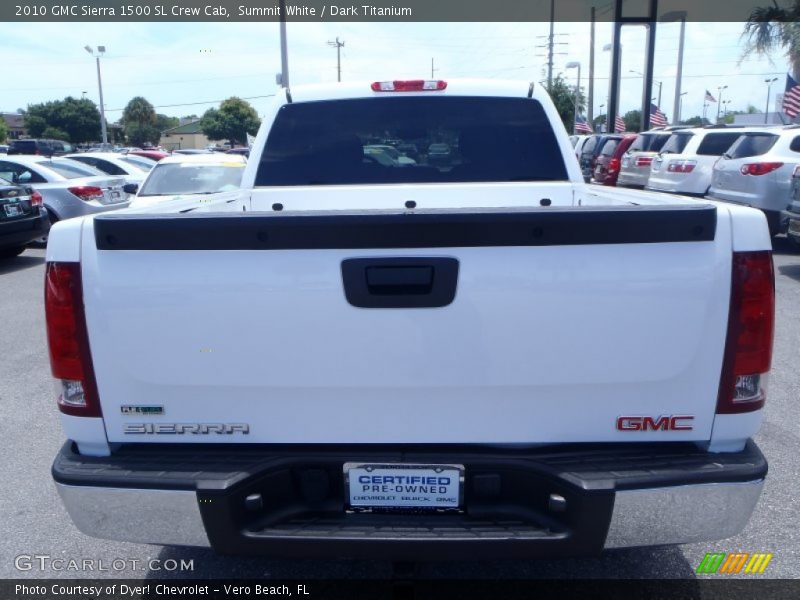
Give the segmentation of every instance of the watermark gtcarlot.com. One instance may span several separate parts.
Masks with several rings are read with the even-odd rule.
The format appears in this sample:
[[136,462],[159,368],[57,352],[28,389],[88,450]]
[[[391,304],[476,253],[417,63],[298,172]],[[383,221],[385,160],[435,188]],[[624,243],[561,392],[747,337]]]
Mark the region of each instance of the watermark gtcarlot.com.
[[92,573],[134,571],[157,571],[180,572],[194,571],[194,559],[173,559],[105,558],[84,558],[56,557],[44,554],[20,554],[14,558],[15,568],[19,571],[64,572],[79,572]]

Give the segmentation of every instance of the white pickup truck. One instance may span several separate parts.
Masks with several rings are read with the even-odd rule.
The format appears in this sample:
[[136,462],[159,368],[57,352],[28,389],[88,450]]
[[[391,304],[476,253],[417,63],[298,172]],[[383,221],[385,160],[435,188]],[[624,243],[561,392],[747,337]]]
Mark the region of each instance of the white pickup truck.
[[[388,81],[293,88],[280,93],[256,137],[239,197],[211,204],[196,200],[60,222],[53,227],[47,251],[46,308],[50,355],[66,441],[51,470],[64,504],[79,530],[96,537],[171,545],[210,546],[220,553],[300,557],[324,556],[411,559],[592,555],[605,548],[690,542],[731,537],[745,526],[758,500],[768,467],[753,440],[762,419],[772,350],[774,285],[770,238],[763,213],[749,208],[640,191],[585,186],[566,133],[549,97],[538,84],[490,81]],[[396,147],[407,160],[378,159],[363,147]]]

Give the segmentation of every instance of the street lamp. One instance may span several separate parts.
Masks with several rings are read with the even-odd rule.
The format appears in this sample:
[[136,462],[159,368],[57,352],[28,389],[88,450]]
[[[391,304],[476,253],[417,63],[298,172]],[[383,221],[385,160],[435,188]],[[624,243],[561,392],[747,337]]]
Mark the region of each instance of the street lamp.
[[765,79],[764,82],[767,83],[767,88],[768,88],[766,105],[764,123],[766,124],[768,123],[769,107],[771,84],[778,80],[778,76],[770,79]]
[[88,53],[96,58],[97,72],[99,93],[101,120],[102,141],[104,145],[108,143],[107,129],[104,111],[104,102],[103,97],[100,64],[100,58],[106,51],[106,46],[97,46],[96,52],[91,46],[86,45],[84,48]]
[[[612,63],[610,71],[609,84],[608,114],[610,115],[614,107],[611,106],[611,90],[613,86],[613,82],[611,80],[611,75],[615,71]],[[608,43],[603,46],[602,50],[605,52],[612,52],[612,57],[613,55],[613,43]],[[609,128],[608,126],[611,119],[615,118],[607,116],[606,131],[614,133],[614,130]],[[619,46],[619,56],[618,58],[621,63],[622,45],[621,43]],[[613,57],[611,62],[613,63]]]
[[722,101],[722,91],[728,87],[727,85],[723,86],[720,86],[716,89],[718,89],[718,96],[717,101],[718,105],[717,110],[716,121],[718,124],[719,120],[720,112]]
[[603,109],[605,106],[605,104],[600,104],[599,106],[599,110],[598,125],[601,129],[602,132],[604,128],[607,132],[607,128],[603,119],[604,115],[603,113]]
[[727,105],[732,101],[730,100],[726,100],[723,102],[722,103],[724,107],[723,112],[723,117],[724,119],[727,115]]
[[[682,68],[684,49],[685,33],[685,28],[687,13],[686,11],[670,11],[661,16],[661,22],[669,22],[680,21],[681,25],[680,29],[678,57],[676,79],[675,95],[674,99],[673,114],[676,115],[680,112]],[[676,119],[675,124],[679,123]]]
[[[657,105],[660,109],[661,107],[662,88],[663,82],[661,81],[657,81],[653,80],[653,83],[656,83],[659,87],[658,99],[658,103]],[[640,76],[644,78],[644,74],[638,71],[633,70],[629,70],[630,73],[633,73]]]
[[565,66],[566,69],[577,68],[577,80],[575,89],[574,108],[573,133],[577,133],[576,128],[577,119],[578,113],[578,96],[580,88],[581,72],[581,63],[577,61],[571,61],[573,62],[568,62]]

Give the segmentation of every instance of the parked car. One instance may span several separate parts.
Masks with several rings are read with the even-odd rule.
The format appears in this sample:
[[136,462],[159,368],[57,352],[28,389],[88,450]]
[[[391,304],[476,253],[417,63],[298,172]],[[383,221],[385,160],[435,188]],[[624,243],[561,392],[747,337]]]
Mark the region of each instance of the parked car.
[[589,136],[582,147],[579,162],[582,174],[585,182],[590,182],[596,166],[596,160],[603,148],[609,140],[616,140],[618,141],[622,139],[622,134],[596,134]]
[[171,155],[166,152],[158,150],[132,150],[127,152],[127,155],[140,156],[151,159],[155,161],[159,161]]
[[157,163],[140,187],[136,196],[131,202],[131,208],[140,208],[189,196],[203,195],[203,201],[209,201],[222,194],[234,197],[238,196],[242,175],[247,162],[243,156],[214,153],[206,154],[174,155]]
[[388,145],[365,145],[363,148],[364,155],[367,157],[373,157],[379,159],[380,164],[385,164],[382,158],[385,157],[391,166],[402,166],[415,165],[418,163],[413,159],[400,153],[394,146]]
[[214,151],[206,149],[192,149],[189,148],[185,149],[177,149],[172,151],[172,154],[188,155],[209,154],[213,154]]
[[796,249],[800,250],[800,164],[793,169],[791,192],[791,202],[786,211],[784,211],[783,216],[787,223],[787,236]]
[[[65,157],[91,166],[109,175],[120,176],[124,178],[127,183],[141,184],[152,167],[146,168],[142,165],[132,163],[128,157],[111,153],[103,152],[89,152],[83,153],[65,155]],[[136,157],[142,160],[149,160],[140,157]],[[152,161],[153,165],[156,163]]]
[[622,157],[617,183],[618,186],[638,188],[642,189],[646,186],[649,176],[652,162],[672,134],[671,130],[653,130],[638,134],[637,138]]
[[108,143],[101,143],[90,147],[87,152],[117,152],[119,147],[115,147],[114,144]]
[[450,146],[445,143],[433,143],[428,146],[427,160],[427,164],[438,167],[443,166],[450,166],[452,161],[452,154]]
[[789,202],[791,176],[796,165],[800,164],[800,126],[789,126],[784,128],[753,128],[743,132],[730,148],[715,164],[709,194],[712,198],[761,209],[767,217],[771,235],[781,233],[781,213]]
[[7,154],[9,147],[8,145],[0,145],[0,154]]
[[240,155],[245,157],[249,157],[250,152],[250,148],[246,147],[238,147],[236,148],[232,148],[225,151],[225,154],[231,154]]
[[596,159],[593,177],[595,183],[610,186],[615,186],[620,169],[621,157],[635,140],[637,136],[636,134],[623,135],[620,139],[613,137],[606,141]]
[[580,156],[584,145],[587,140],[590,136],[588,135],[574,135],[570,138],[573,144],[573,148],[576,156],[576,159],[580,160]]
[[41,194],[29,186],[17,185],[0,178],[0,259],[13,257],[22,253],[28,244],[47,235],[50,225],[46,212],[43,207]]
[[697,128],[677,131],[671,135],[651,164],[651,170],[646,187],[651,190],[704,197],[708,192],[711,184],[714,165],[722,154],[726,152],[742,133],[742,129]]
[[22,139],[11,141],[7,154],[12,155],[28,155],[59,156],[73,152],[73,147],[68,143],[60,140],[44,139]]
[[129,204],[130,193],[124,189],[125,183],[124,178],[110,176],[95,168],[73,160],[60,157],[52,158],[37,156],[9,156],[0,158],[0,177],[16,184],[29,185],[41,194],[48,217],[51,223],[78,216],[114,210],[125,207]]
[[138,168],[147,173],[156,165],[158,161],[142,156],[131,154],[125,154],[118,157],[121,161]]

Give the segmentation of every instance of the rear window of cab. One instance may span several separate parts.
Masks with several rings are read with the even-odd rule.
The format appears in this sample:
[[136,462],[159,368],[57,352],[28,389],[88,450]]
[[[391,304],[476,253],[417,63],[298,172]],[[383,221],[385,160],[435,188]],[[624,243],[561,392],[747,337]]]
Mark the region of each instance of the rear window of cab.
[[291,186],[410,183],[560,181],[568,180],[561,151],[548,118],[538,100],[524,98],[443,96],[415,96],[318,101],[287,104],[279,110],[266,141],[256,176],[256,186]]

